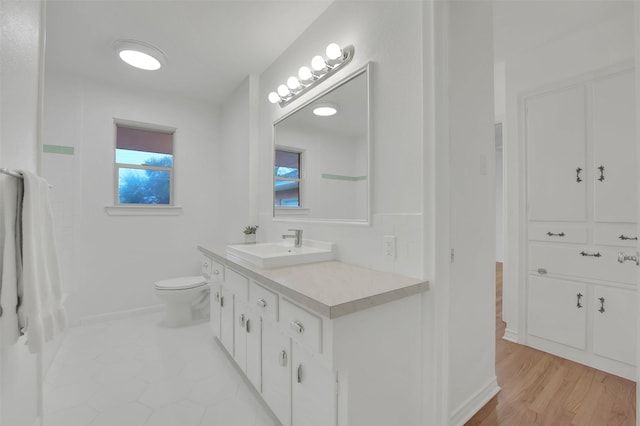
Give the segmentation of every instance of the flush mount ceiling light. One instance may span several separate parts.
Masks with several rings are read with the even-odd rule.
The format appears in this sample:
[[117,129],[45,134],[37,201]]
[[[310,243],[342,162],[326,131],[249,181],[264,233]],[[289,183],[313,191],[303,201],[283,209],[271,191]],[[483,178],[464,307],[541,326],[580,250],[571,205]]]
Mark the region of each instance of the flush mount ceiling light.
[[313,108],[313,113],[317,116],[326,117],[335,115],[337,112],[337,105],[328,103],[322,103],[315,105]]
[[303,66],[298,70],[298,75],[289,77],[286,84],[281,84],[276,91],[269,93],[268,98],[271,103],[278,104],[283,107],[295,99],[300,95],[334,73],[349,62],[350,62],[354,54],[354,46],[348,46],[342,49],[337,43],[330,43],[326,49],[326,58],[319,55],[312,58],[311,63],[311,67]]
[[118,53],[119,57],[126,63],[134,67],[145,70],[157,70],[166,64],[166,55],[161,50],[150,44],[144,42],[133,40],[116,40],[113,45],[114,50]]

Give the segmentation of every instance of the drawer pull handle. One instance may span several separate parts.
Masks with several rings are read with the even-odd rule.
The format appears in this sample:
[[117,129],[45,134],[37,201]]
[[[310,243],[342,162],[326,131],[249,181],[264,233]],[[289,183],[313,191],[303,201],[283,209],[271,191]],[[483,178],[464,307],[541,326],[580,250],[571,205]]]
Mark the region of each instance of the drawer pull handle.
[[536,271],[541,275],[543,275],[547,274],[547,270],[544,268],[540,268]]
[[577,308],[581,308],[584,306],[581,304],[581,300],[583,296],[581,293],[579,293],[575,296],[577,296]]
[[582,168],[577,168],[576,171],[576,182],[580,183],[582,180],[580,176],[581,171],[582,173]]
[[267,307],[267,303],[264,299],[260,298],[256,300],[257,306],[258,306],[262,308],[266,308]]
[[602,165],[597,168],[600,172],[600,176],[597,180],[601,182],[605,181],[604,170],[605,169],[603,165]]
[[286,367],[287,365],[287,352],[284,350],[282,350],[279,355],[279,365],[283,367]]
[[592,253],[588,253],[584,251],[583,251],[579,253],[579,254],[584,257],[594,257],[598,258],[602,256],[600,252]]
[[290,323],[290,327],[295,331],[300,334],[301,334],[304,332],[304,328],[303,324],[299,321],[291,321]]
[[220,298],[220,306],[223,307],[224,307],[224,298],[222,295]]
[[557,233],[547,232],[547,235],[550,236],[564,237],[565,235],[565,233],[563,232]]
[[251,333],[250,323],[251,323],[250,319],[246,319],[245,328],[247,333]]
[[601,305],[599,309],[598,310],[601,314],[605,312],[604,304],[605,302],[605,298],[603,297],[601,297],[597,299],[599,300]]
[[302,373],[302,366],[300,363],[297,369],[297,383],[302,383],[303,374]]
[[638,241],[638,237],[628,237],[623,234],[618,237],[618,238],[623,241],[632,240]]
[[623,263],[627,261],[631,261],[635,263],[636,265],[640,265],[640,255],[637,251],[635,255],[629,255],[624,252],[619,252],[618,255],[618,261],[619,263]]

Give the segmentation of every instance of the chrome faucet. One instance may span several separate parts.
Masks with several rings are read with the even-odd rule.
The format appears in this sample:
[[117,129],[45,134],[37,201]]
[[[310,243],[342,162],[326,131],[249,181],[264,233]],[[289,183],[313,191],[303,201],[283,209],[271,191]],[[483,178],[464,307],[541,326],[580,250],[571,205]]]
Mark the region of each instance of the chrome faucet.
[[292,232],[293,230],[294,234],[288,234],[282,235],[283,240],[284,239],[289,238],[294,238],[294,248],[298,248],[302,247],[302,234],[303,230],[301,229],[287,229]]

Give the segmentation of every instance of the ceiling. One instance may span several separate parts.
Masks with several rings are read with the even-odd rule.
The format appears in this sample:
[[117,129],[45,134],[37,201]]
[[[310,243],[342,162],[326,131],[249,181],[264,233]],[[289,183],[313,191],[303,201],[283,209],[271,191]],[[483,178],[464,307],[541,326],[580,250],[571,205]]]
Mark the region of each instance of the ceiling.
[[526,51],[540,46],[609,19],[626,14],[631,16],[634,12],[633,0],[495,0],[494,5],[494,57],[497,62]]
[[[263,72],[328,6],[332,0],[144,0],[48,0],[47,5],[46,34],[46,69],[75,73],[120,86],[153,91],[221,104],[248,74]],[[167,57],[167,66],[154,72],[135,69],[121,62],[111,46],[116,39],[133,39],[152,44],[164,51]]]
[[[218,104],[223,102],[248,74],[263,72],[334,0],[54,0],[47,0],[46,69],[82,74],[115,85],[197,99]],[[497,62],[615,16],[633,13],[633,1],[615,0],[495,0],[494,5],[494,55]],[[142,71],[129,67],[118,59],[111,45],[118,39],[135,39],[153,44],[165,52],[168,59],[167,66],[157,72]]]

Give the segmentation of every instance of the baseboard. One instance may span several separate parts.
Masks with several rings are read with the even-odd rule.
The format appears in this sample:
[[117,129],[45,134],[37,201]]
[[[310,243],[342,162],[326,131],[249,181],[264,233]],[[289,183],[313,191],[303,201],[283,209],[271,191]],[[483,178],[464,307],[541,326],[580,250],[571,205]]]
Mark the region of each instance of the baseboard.
[[471,397],[457,409],[453,413],[449,421],[449,425],[456,426],[462,426],[470,419],[496,395],[501,390],[497,383],[497,377],[494,376],[491,380],[474,395]]
[[504,336],[503,334],[503,339],[514,343],[519,343],[518,340],[518,333],[514,331],[509,329],[505,329]]
[[110,313],[88,316],[80,318],[79,323],[81,325],[88,325],[126,318],[160,312],[164,309],[164,304],[151,306]]

